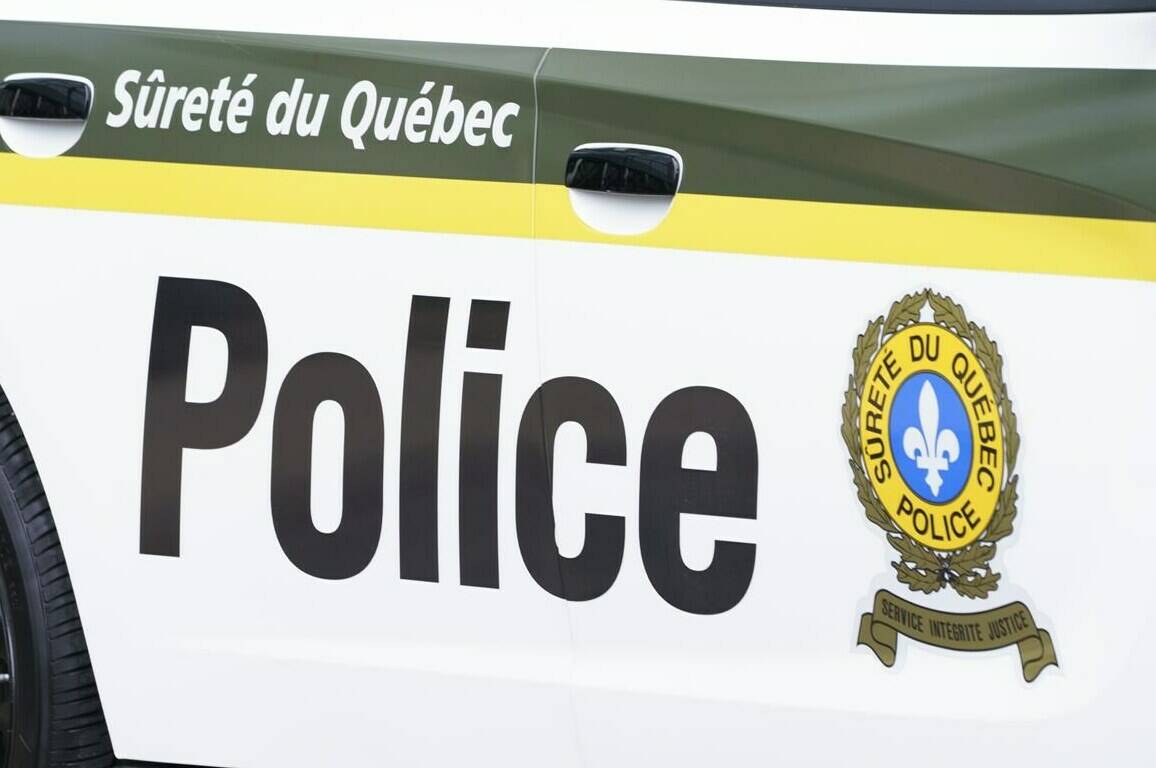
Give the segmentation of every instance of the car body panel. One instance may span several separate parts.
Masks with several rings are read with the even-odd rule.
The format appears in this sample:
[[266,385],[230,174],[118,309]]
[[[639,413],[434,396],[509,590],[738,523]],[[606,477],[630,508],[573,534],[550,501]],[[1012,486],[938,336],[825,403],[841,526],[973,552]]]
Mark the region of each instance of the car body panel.
[[[1096,508],[1097,530],[1127,530],[1128,541],[1148,541],[1156,531],[1132,511],[1153,493],[1142,466],[1103,462],[1103,445],[1140,445],[1155,416],[1137,407],[1156,370],[1100,323],[1142,326],[1150,315],[1154,153],[1151,72],[823,65],[551,50],[541,71],[536,200],[540,349],[544,379],[580,371],[611,391],[626,420],[626,467],[583,466],[574,434],[559,433],[556,497],[560,532],[583,511],[623,509],[628,539],[620,578],[603,598],[569,605],[575,648],[575,707],[584,755],[590,765],[671,764],[893,764],[898,753],[930,753],[952,765],[982,757],[1000,765],[1022,759],[1066,765],[1096,758],[1129,763],[1146,750],[1142,684],[1153,665],[1129,650],[1139,637],[1115,616],[1148,614],[1143,597],[1117,578],[1127,566],[1110,544],[1088,550],[1087,509]],[[1056,675],[1029,684],[1009,666],[914,644],[899,662],[903,674],[879,677],[847,618],[871,611],[872,592],[895,581],[885,541],[862,519],[849,475],[838,416],[856,343],[871,317],[895,311],[890,302],[925,288],[950,295],[997,338],[1021,433],[1022,510],[998,602],[1020,599],[1067,639]],[[758,510],[753,520],[682,514],[681,558],[692,570],[710,569],[722,543],[754,543],[758,549],[749,588],[738,604],[719,615],[693,615],[656,596],[639,529],[648,490],[640,477],[653,412],[672,392],[691,385],[722,390],[745,406],[758,437]],[[594,231],[576,215],[561,184],[562,159],[576,144],[627,140],[676,149],[686,166],[667,219],[647,234],[622,238]],[[1086,420],[1062,403],[1103,386],[1115,392]],[[955,612],[978,610],[978,601],[941,595],[910,597]],[[701,461],[721,472],[730,431],[714,431],[717,454]]]
[[[70,72],[93,80],[96,106],[78,145],[63,157],[39,161],[0,151],[0,224],[15,235],[5,263],[7,317],[0,325],[0,379],[23,425],[55,510],[115,750],[120,758],[195,765],[297,766],[370,762],[599,765],[710,762],[891,765],[902,752],[948,763],[1143,761],[1156,666],[1142,644],[1153,619],[1143,554],[1154,542],[1150,397],[1156,375],[1136,329],[1152,322],[1156,240],[1156,16],[930,17],[633,0],[615,6],[614,23],[559,23],[558,5],[432,3],[390,10],[339,0],[323,15],[287,9],[275,18],[213,2],[171,10],[130,3],[99,9],[49,2],[30,16],[54,23],[0,22],[0,72]],[[1016,529],[997,554],[1000,587],[987,601],[911,594],[895,578],[893,548],[865,518],[848,464],[843,409],[865,327],[903,298],[929,290],[952,299],[996,342],[1021,441]],[[162,287],[177,279],[236,285],[260,308],[268,341],[267,372],[251,430],[224,447],[183,450],[178,551],[159,551],[146,535],[147,413]],[[278,527],[278,405],[297,366],[320,351],[350,359],[367,373],[382,402],[381,540],[358,572],[322,579],[295,562]],[[676,547],[655,561],[643,509],[645,453],[677,450],[686,471],[727,470],[742,423],[711,432],[705,410],[682,413],[694,436],[651,429],[664,404],[689,389],[746,415],[757,447],[756,506],[677,516]],[[943,611],[967,612],[1019,600],[1054,641],[1058,663],[1028,681],[1014,647],[967,655],[904,639],[891,669],[856,641],[877,590],[889,590]],[[577,217],[562,177],[570,150],[597,142],[669,147],[686,165],[668,216],[651,232],[626,238],[597,231]],[[250,87],[256,107],[245,130],[182,127],[138,127],[116,83],[135,70],[134,94],[159,70],[167,87]],[[366,81],[380,98],[429,98],[433,123],[442,98],[520,107],[479,145],[407,139],[374,139]],[[343,433],[373,423],[372,410],[343,414],[326,402],[313,419],[311,519],[321,533],[342,525],[342,472],[374,478],[373,454],[343,454]],[[688,593],[661,589],[663,568],[709,572],[721,542],[755,554],[738,599],[711,615]],[[194,326],[185,389],[188,402],[212,403],[229,384],[229,339]],[[495,495],[497,584],[479,584],[462,555],[463,503]],[[263,108],[298,79],[305,91],[331,96],[317,135],[270,135]],[[416,317],[427,298],[446,311],[440,382],[407,385]],[[509,302],[506,336],[490,349],[473,334],[475,301]],[[418,552],[424,576],[406,568],[414,521],[402,508],[436,516],[434,550]],[[617,535],[622,543],[586,572],[566,568]],[[404,430],[416,396],[437,433]],[[526,527],[531,504],[552,506],[547,529]],[[482,398],[502,377],[496,415]]]

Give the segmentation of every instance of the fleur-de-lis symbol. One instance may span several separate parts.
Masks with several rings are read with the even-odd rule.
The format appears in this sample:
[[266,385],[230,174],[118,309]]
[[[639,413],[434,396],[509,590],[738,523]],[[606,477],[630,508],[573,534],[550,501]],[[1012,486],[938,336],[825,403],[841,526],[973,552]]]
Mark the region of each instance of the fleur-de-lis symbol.
[[906,429],[903,438],[903,449],[908,458],[914,460],[918,468],[926,471],[925,480],[933,496],[937,497],[943,481],[939,474],[946,471],[951,463],[959,459],[960,447],[956,434],[950,429],[939,430],[939,402],[930,381],[924,381],[919,396],[918,404],[919,428],[913,426]]

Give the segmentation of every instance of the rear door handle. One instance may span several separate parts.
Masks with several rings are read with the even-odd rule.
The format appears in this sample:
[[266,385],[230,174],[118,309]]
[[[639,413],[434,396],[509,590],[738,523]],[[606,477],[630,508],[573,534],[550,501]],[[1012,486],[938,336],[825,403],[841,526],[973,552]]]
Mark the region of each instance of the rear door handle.
[[633,144],[594,143],[577,146],[568,157],[564,181],[573,211],[587,226],[606,234],[625,236],[640,235],[657,227],[670,211],[684,175],[684,166],[680,153],[668,148]]
[[89,116],[92,100],[92,88],[88,83],[78,80],[52,76],[20,76],[0,82],[0,118],[64,121],[85,121]]
[[589,144],[578,147],[571,152],[566,166],[565,185],[570,189],[638,195],[674,196],[681,181],[682,165],[680,157],[671,150],[637,145]]

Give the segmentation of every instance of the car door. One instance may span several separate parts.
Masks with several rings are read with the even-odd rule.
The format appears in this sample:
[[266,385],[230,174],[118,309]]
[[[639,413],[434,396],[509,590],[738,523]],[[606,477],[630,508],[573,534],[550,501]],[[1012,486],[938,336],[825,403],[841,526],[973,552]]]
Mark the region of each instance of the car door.
[[[574,761],[569,695],[569,636],[565,606],[539,590],[523,571],[513,531],[512,474],[519,419],[539,380],[530,193],[534,115],[532,77],[544,50],[334,38],[10,22],[0,24],[0,70],[9,109],[0,120],[0,225],[7,233],[0,375],[33,447],[66,552],[114,749],[119,758],[202,765],[298,766],[379,763],[461,763],[480,750],[526,765],[548,749],[565,765]],[[38,88],[69,88],[91,101],[87,121],[43,111]]]
[[[884,765],[931,755],[942,763],[1135,761],[1150,753],[1143,705],[1155,671],[1134,630],[1153,621],[1142,561],[1126,553],[1153,541],[1150,431],[1156,422],[1148,397],[1156,375],[1135,344],[1153,320],[1150,256],[1156,243],[1156,73],[1126,66],[1068,67],[1033,42],[1065,37],[1062,59],[1111,61],[1105,20],[794,16],[772,9],[672,2],[669,19],[651,8],[615,22],[669,55],[554,48],[541,70],[535,218],[543,380],[569,381],[555,391],[554,493],[558,552],[574,570],[598,574],[597,589],[569,589],[579,736],[590,763]],[[852,61],[843,64],[774,61],[781,49]],[[731,39],[747,58],[730,58],[718,41]],[[1032,69],[997,64],[1012,59],[1037,61]],[[827,42],[856,39],[851,51]]]

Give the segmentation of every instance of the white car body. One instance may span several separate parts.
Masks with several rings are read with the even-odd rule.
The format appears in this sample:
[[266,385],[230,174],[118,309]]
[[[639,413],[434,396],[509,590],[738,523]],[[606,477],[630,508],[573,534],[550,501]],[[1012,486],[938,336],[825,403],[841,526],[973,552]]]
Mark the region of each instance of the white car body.
[[[22,423],[49,496],[69,566],[113,745],[119,758],[172,764],[290,768],[324,765],[871,765],[1151,764],[1156,656],[1145,648],[1156,626],[1148,553],[1156,547],[1156,371],[1144,328],[1156,326],[1156,223],[911,209],[874,225],[854,206],[833,211],[816,240],[789,252],[753,255],[735,231],[708,247],[569,236],[542,199],[526,199],[526,234],[421,231],[422,226],[291,222],[200,212],[30,205],[0,192],[5,319],[0,324],[0,380]],[[998,340],[1023,442],[1016,533],[1000,550],[1000,603],[1021,599],[1054,639],[1060,665],[1025,683],[1013,648],[964,655],[905,640],[891,669],[855,640],[876,589],[897,589],[886,540],[863,519],[838,427],[855,338],[900,295],[927,288],[953,295]],[[322,6],[229,2],[165,3],[45,1],[4,11],[8,19],[870,65],[1156,70],[1156,13],[1090,16],[978,16],[866,13],[644,0],[377,3],[331,0]],[[264,400],[252,429],[229,447],[184,451],[179,558],[140,553],[142,444],[153,315],[161,276],[222,281],[244,288],[263,311],[269,342]],[[316,579],[293,565],[279,546],[269,509],[274,413],[279,391],[294,363],[323,350],[358,360],[377,383],[384,420],[384,511],[380,542],[368,567],[350,579]],[[755,520],[683,515],[682,558],[694,570],[710,566],[716,540],[752,543],[758,549],[752,579],[740,603],[719,615],[693,615],[662,600],[647,576],[639,545],[640,460],[648,420],[668,394],[693,385],[723,389],[744,405],[758,438],[758,500]],[[515,530],[516,441],[525,405],[542,381],[579,375],[605,387],[622,411],[625,465],[587,464],[583,429],[564,424],[555,445],[554,501],[560,554],[581,552],[587,512],[624,520],[625,554],[613,586],[597,599],[570,602],[548,593],[526,571]],[[412,296],[449,297],[438,445],[438,582],[400,579],[398,506],[402,386]],[[465,371],[502,374],[498,480],[499,589],[461,586],[459,568],[459,432]],[[342,411],[328,402],[314,422],[312,518],[321,532],[341,523]],[[222,392],[228,354],[221,334],[193,329],[187,400],[209,403]],[[509,301],[509,327],[503,351],[466,348],[471,299]],[[784,202],[758,226],[797,233],[799,213]],[[714,467],[710,438],[688,441],[683,466]],[[1068,261],[1051,269],[982,249],[995,247]],[[943,592],[925,600],[942,611],[979,609]]]

